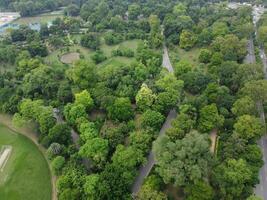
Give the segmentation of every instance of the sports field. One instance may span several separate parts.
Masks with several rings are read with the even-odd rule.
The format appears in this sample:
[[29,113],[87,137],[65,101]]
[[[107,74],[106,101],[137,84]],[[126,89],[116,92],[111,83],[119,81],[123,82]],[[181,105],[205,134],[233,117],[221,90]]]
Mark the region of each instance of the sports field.
[[0,172],[0,200],[51,200],[51,196],[52,190],[50,173],[48,165],[43,155],[39,150],[37,146],[30,140],[24,136],[14,132],[9,129],[1,124],[0,125],[0,149],[4,149],[7,147],[12,147],[12,150],[3,168]]

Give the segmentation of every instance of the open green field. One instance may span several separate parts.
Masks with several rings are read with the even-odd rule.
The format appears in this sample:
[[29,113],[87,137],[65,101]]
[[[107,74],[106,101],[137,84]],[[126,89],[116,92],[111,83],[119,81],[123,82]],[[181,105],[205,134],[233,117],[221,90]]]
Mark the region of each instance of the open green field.
[[198,67],[199,63],[198,59],[200,51],[200,49],[196,47],[188,51],[184,51],[186,50],[180,48],[180,47],[177,46],[171,49],[170,50],[170,57],[172,64],[174,64],[179,61],[181,60],[185,60],[189,62],[194,66],[192,67]]
[[[105,44],[103,40],[101,42],[100,50],[104,52],[108,59],[101,63],[97,65],[100,66],[115,65],[119,65],[130,64],[133,60],[134,62],[134,58],[121,57],[115,56],[117,57],[112,57],[111,52],[121,46],[126,47],[132,49],[136,51],[138,44],[141,40],[128,40],[116,45],[112,45],[110,46]],[[69,48],[68,52],[70,53],[75,52],[79,52],[79,54],[83,56],[86,61],[92,62],[91,56],[93,55],[94,51],[87,48],[85,48],[79,45],[80,41],[80,35],[76,34],[71,36],[71,39],[76,41],[76,43],[78,43],[68,47]],[[44,60],[48,65],[57,64],[63,64],[60,60],[62,56],[62,55],[67,54],[67,52],[60,49],[57,49],[49,54]]]
[[0,200],[51,200],[52,187],[51,182],[51,177],[49,167],[43,155],[36,145],[30,140],[24,136],[15,132],[0,124],[0,148],[4,145],[8,145],[12,146],[12,152],[2,172],[0,170]]
[[31,23],[42,23],[40,24],[45,23],[52,22],[54,20],[59,17],[61,18],[63,17],[63,13],[62,13],[58,12],[60,13],[45,13],[40,15],[29,17],[22,17],[14,21],[13,23],[21,25],[27,25]]

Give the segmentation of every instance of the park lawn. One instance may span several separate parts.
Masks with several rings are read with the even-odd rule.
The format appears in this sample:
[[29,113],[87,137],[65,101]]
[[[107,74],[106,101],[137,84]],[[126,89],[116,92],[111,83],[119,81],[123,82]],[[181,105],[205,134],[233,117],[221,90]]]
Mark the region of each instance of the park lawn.
[[97,65],[97,66],[101,67],[112,66],[117,66],[128,65],[132,63],[135,59],[134,58],[118,57],[112,57],[103,62]]
[[[106,45],[103,40],[103,42],[100,47],[100,51],[101,49],[107,57],[109,59],[97,65],[101,67],[109,65],[120,65],[129,64],[136,59],[132,58],[131,58],[116,56],[118,57],[112,57],[111,52],[116,49],[120,46],[125,47],[132,49],[136,52],[136,51],[138,44],[141,40],[135,40],[131,40],[125,41],[117,45],[111,45],[113,46]],[[50,52],[48,56],[44,58],[46,64],[51,65],[57,64],[62,66],[62,62],[60,60],[60,59],[62,55],[67,54],[67,52],[63,52],[62,53],[60,49],[57,49],[56,51]],[[78,44],[76,44],[72,46],[69,46],[69,53],[79,51],[81,55],[83,55],[85,60],[92,62],[91,56],[93,55],[94,51],[83,47]],[[74,40],[79,43],[80,37],[79,33],[71,36],[71,39]]]
[[138,44],[141,40],[136,39],[132,40],[128,40],[116,45],[109,45],[105,44],[105,43],[103,40],[100,48],[102,50],[107,57],[111,57],[111,52],[121,46],[122,47],[128,48],[134,50],[136,53],[136,51]]
[[[49,54],[48,56],[44,58],[46,64],[50,65],[55,64],[62,64],[62,61],[61,63],[60,59],[63,54],[67,54],[67,52],[61,52],[60,49],[58,49],[50,53]],[[87,48],[85,48],[79,45],[74,45],[69,47],[69,52],[77,52],[77,50],[79,51],[81,55],[83,55],[85,60],[92,61],[91,58],[92,55],[94,51],[91,50]]]
[[200,51],[200,50],[201,49],[196,47],[187,51],[183,49],[182,49],[178,46],[173,47],[175,48],[170,49],[170,58],[173,65],[180,60],[185,60],[189,62],[194,66],[192,67],[198,67],[199,63],[198,59]]
[[4,145],[12,145],[12,152],[10,157],[5,167],[3,172],[0,172],[0,199],[7,200],[51,200],[52,188],[51,181],[51,177],[49,167],[46,160],[41,152],[35,144],[29,139],[22,135],[15,132],[0,124],[0,148]]
[[29,17],[22,17],[18,19],[13,22],[15,24],[23,25],[27,25],[31,23],[31,24],[34,23],[42,23],[40,24],[45,23],[52,22],[54,20],[59,17],[61,18],[63,17],[63,13],[57,12],[59,13],[45,13],[40,15]]

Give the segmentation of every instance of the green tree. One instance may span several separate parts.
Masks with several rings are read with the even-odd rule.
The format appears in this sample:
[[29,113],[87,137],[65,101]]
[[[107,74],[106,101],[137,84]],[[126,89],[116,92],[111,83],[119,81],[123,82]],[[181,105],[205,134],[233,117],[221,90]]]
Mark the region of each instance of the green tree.
[[257,103],[257,102],[261,102],[262,103],[266,101],[267,97],[267,80],[252,80],[254,81],[247,82],[243,88],[241,90],[242,93],[249,96],[252,99]]
[[199,56],[199,61],[203,63],[209,63],[212,55],[211,51],[207,49],[201,49]]
[[185,190],[186,196],[186,200],[212,200],[214,196],[214,193],[212,188],[209,184],[204,181],[200,181],[195,184],[191,185],[191,184],[186,186]]
[[214,38],[218,36],[225,36],[229,31],[227,24],[225,22],[221,22],[217,21],[212,25],[212,34]]
[[49,130],[48,139],[49,137],[50,143],[57,143],[65,145],[67,145],[71,143],[71,132],[70,127],[66,124],[62,123],[64,124],[57,124]]
[[98,35],[94,33],[90,33],[83,35],[81,38],[81,44],[84,48],[85,47],[95,50],[99,48],[100,44],[100,39]]
[[245,200],[262,200],[262,198],[254,195],[252,195]]
[[65,163],[65,158],[61,156],[58,156],[54,158],[51,164],[52,168],[56,175],[59,175]]
[[186,5],[182,4],[183,3],[179,3],[173,7],[173,11],[172,11],[174,15],[178,16],[185,15],[186,15],[186,11],[187,9]]
[[258,29],[258,38],[259,42],[263,44],[267,42],[267,35],[266,37],[267,26],[260,26]]
[[105,162],[106,161],[109,149],[108,146],[108,141],[104,139],[97,137],[86,141],[86,143],[80,148],[79,153],[82,157],[88,158],[93,160],[97,167],[102,167]]
[[142,150],[142,152],[147,152],[149,151],[151,147],[151,143],[153,138],[153,135],[150,133],[145,131],[136,131],[131,133],[129,138],[130,140],[130,145],[134,147],[135,148]]
[[99,175],[97,174],[90,174],[92,175],[88,175],[85,179],[85,183],[83,187],[85,192],[86,198],[88,200],[100,200],[99,195],[99,191],[98,187],[100,186],[99,179]]
[[190,132],[193,128],[195,124],[195,120],[190,118],[192,117],[190,116],[189,115],[184,113],[180,113],[176,118],[176,119],[172,121],[172,126],[166,132],[166,133],[171,139],[175,140],[184,138],[186,134]]
[[242,115],[244,116],[240,116],[237,121],[234,125],[234,131],[242,138],[247,140],[248,141],[255,141],[261,137],[264,133],[264,129],[260,119],[257,118],[253,116],[247,115]]
[[91,110],[94,105],[93,99],[92,98],[90,94],[87,90],[84,90],[79,93],[76,93],[75,96],[75,104],[79,104],[83,105],[86,109],[87,110]]
[[192,48],[195,44],[197,39],[195,35],[193,35],[195,34],[191,32],[186,30],[183,30],[180,36],[180,47],[186,50],[188,50]]
[[209,151],[210,144],[207,135],[201,134],[195,131],[189,133],[181,140],[172,141],[169,137],[165,136],[161,137],[154,143],[153,150],[155,153],[155,157],[157,165],[157,171],[163,179],[165,183],[172,183],[177,186],[183,186],[187,184],[196,183],[202,179],[207,176],[209,162],[210,160],[210,149]]
[[145,185],[141,187],[141,189],[138,194],[136,199],[139,200],[166,200],[168,199],[166,195],[162,192],[156,190],[152,188],[148,185]]
[[86,89],[91,87],[94,86],[95,83],[97,79],[96,69],[95,65],[84,60],[81,60],[77,62],[71,68],[66,71],[66,74],[69,79],[76,85],[80,87],[82,89]]
[[223,116],[219,114],[217,108],[215,104],[211,104],[211,105],[204,106],[200,111],[199,123],[198,128],[203,132],[207,132],[207,133],[211,131],[212,129],[217,128],[218,128],[223,125],[224,120]]
[[152,105],[154,102],[156,97],[153,93],[151,89],[144,83],[143,83],[141,87],[136,96],[136,102],[137,106],[140,110],[144,111],[152,107]]
[[237,99],[233,106],[231,110],[236,116],[248,115],[252,115],[256,113],[256,108],[255,103],[249,96],[245,96],[238,99]]
[[250,180],[252,175],[250,170],[249,167],[245,161],[241,159],[237,160],[233,159],[230,159],[225,162],[221,164],[216,168],[215,167],[214,174],[213,174],[215,182],[220,192],[221,198],[232,200],[237,199],[242,199],[242,195],[245,191],[247,189],[247,185]]
[[129,98],[124,98],[123,97],[115,99],[114,103],[107,108],[108,112],[108,115],[111,119],[121,121],[127,121],[133,118],[134,112],[133,114],[133,109]]
[[155,130],[159,130],[162,125],[162,124],[164,121],[164,116],[160,113],[156,111],[150,110],[148,110],[144,112],[141,117],[141,121],[142,127],[147,128],[147,129],[151,128]]
[[68,122],[73,125],[76,123],[79,118],[87,118],[87,115],[85,107],[81,104],[74,104],[68,103],[64,108],[64,115],[67,121]]
[[161,34],[160,21],[157,15],[150,15],[149,19],[150,29],[150,34],[149,39],[152,47],[155,48],[159,48],[162,44],[163,40],[163,36]]
[[132,4],[128,6],[128,13],[129,19],[134,20],[136,20],[139,15],[141,10],[140,5],[139,5],[135,3],[133,4]]
[[192,67],[191,63],[186,60],[180,60],[179,62],[175,64],[174,68],[175,74],[175,76],[179,78],[182,75],[188,72],[192,71],[193,65]]

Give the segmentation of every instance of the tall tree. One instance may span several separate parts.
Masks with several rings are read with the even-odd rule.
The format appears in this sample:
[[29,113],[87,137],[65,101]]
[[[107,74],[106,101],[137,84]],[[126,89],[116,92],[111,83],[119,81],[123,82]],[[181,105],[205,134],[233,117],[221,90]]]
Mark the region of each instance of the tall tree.
[[160,137],[155,143],[153,147],[153,151],[155,152],[155,157],[157,165],[157,171],[163,179],[165,183],[172,183],[177,186],[183,186],[189,184],[196,183],[206,177],[208,171],[210,158],[210,149],[209,151],[210,144],[207,135],[200,134],[195,131],[190,132],[181,140],[173,141],[167,136]]

